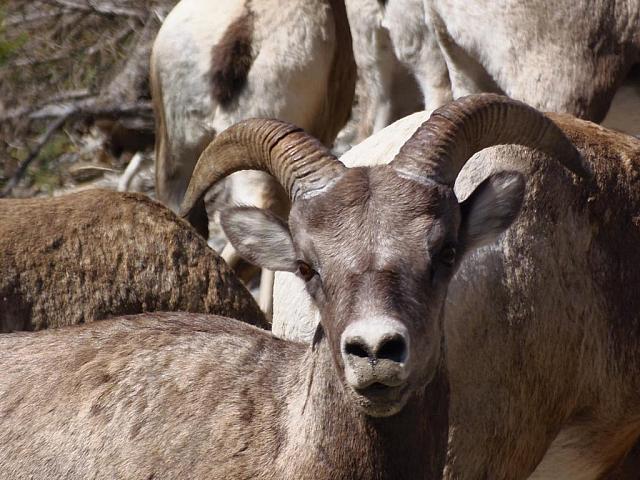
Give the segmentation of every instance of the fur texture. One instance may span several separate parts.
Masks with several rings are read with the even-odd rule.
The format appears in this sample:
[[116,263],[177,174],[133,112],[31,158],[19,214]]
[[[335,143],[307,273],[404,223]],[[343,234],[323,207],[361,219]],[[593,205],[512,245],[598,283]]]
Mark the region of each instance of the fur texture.
[[114,319],[72,328],[0,337],[0,472],[14,480],[64,478],[69,480],[126,478],[131,479],[209,479],[404,480],[440,478],[445,453],[447,424],[447,379],[440,370],[427,387],[415,392],[403,410],[393,417],[377,419],[364,415],[346,395],[325,339],[312,349],[301,344],[279,340],[268,333],[230,319],[192,314],[150,314]]
[[[231,0],[223,2],[203,2],[199,0],[181,0],[167,17],[154,43],[151,61],[151,86],[156,120],[156,192],[159,199],[176,212],[179,208],[197,159],[217,133],[246,118],[257,117],[277,118],[299,125],[329,147],[349,118],[355,90],[356,70],[344,0]],[[211,211],[226,205],[255,205],[285,216],[290,204],[278,184],[266,173],[245,171],[234,174],[208,198]],[[204,203],[193,211],[190,219],[202,235],[208,234]],[[270,313],[272,282],[264,281],[261,296],[263,309]],[[224,259],[233,265],[239,260],[229,244],[224,251]]]
[[[358,68],[358,106],[361,118],[359,122],[355,143],[358,143],[395,120],[423,108],[423,99],[419,87],[420,77],[413,75],[414,71],[412,67],[423,63],[421,56],[424,33],[421,29],[424,25],[422,0],[391,0],[387,2],[376,0],[345,0],[350,25],[353,38],[354,55]],[[401,15],[401,28],[391,29],[388,24],[389,16]],[[409,57],[416,62],[408,61]],[[430,64],[431,71],[435,68]]]
[[238,96],[247,83],[247,77],[254,58],[252,48],[254,15],[248,8],[245,13],[231,23],[218,43],[213,47],[211,64],[212,90],[213,99],[225,109]]
[[[449,478],[525,479],[540,465],[535,478],[570,478],[576,471],[593,480],[611,470],[633,471],[638,453],[616,467],[640,437],[640,405],[637,394],[640,384],[640,359],[637,354],[640,335],[639,258],[640,226],[638,215],[640,208],[640,141],[568,116],[556,115],[552,117],[575,144],[596,174],[592,185],[578,181],[542,154],[514,146],[495,147],[476,154],[461,173],[455,190],[459,198],[466,198],[487,175],[504,169],[521,170],[527,179],[527,192],[522,214],[498,241],[463,260],[449,287],[445,317],[448,368],[451,376],[451,424],[450,453],[446,473]],[[273,330],[297,336],[312,329],[317,314],[299,279],[287,273],[276,274]],[[402,120],[352,150],[341,159],[348,166],[389,162],[410,135],[429,116],[424,111]],[[287,310],[298,312],[297,326],[286,322]]]
[[454,98],[478,92],[490,92],[503,93],[545,111],[563,112],[594,121],[602,121],[616,92],[634,64],[640,61],[640,2],[636,0],[567,1],[556,2],[551,9],[545,0],[524,2],[513,0],[499,3],[485,0],[471,2],[460,0],[425,0],[426,23],[433,29],[448,69]]
[[93,190],[59,197],[18,200],[0,200],[0,331],[33,330],[84,323],[119,315],[161,310],[177,310],[221,314],[268,327],[258,307],[249,293],[220,258],[190,226],[164,207],[142,195]]
[[[158,197],[176,212],[198,157],[218,132],[243,119],[254,117],[278,118],[300,126],[330,146],[349,116],[355,88],[355,66],[343,0],[295,0],[284,2],[273,0],[235,0],[224,2],[202,2],[198,0],[181,0],[167,17],[154,43],[151,78],[154,106],[157,118],[156,181]],[[231,177],[232,202],[269,208],[279,200],[271,193],[275,188],[267,175],[252,173],[260,182],[254,182],[253,194],[248,197],[236,189],[233,178],[243,182],[248,173],[243,172]]]
[[[637,121],[640,99],[638,76],[628,76],[631,68],[640,61],[640,4],[639,0],[559,1],[551,7],[543,0],[529,1],[509,0],[505,2],[456,0],[388,0],[384,5],[377,0],[345,0],[354,38],[354,53],[364,96],[368,100],[359,136],[360,141],[398,118],[397,106],[407,94],[413,98],[413,108],[403,113],[410,113],[416,109],[421,91],[425,110],[430,112],[454,98],[481,92],[503,93],[542,110],[568,113],[600,123],[608,112],[607,125],[637,136],[640,132]],[[393,88],[404,68],[412,73],[420,87],[420,92],[404,86],[401,90]],[[615,101],[614,96],[622,86],[621,99]]]

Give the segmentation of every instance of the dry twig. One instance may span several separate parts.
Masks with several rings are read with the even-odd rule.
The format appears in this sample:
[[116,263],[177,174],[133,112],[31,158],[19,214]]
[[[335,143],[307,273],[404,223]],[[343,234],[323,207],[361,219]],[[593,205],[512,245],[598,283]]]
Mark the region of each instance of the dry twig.
[[15,15],[6,18],[2,24],[4,28],[8,28],[27,23],[35,22],[54,17],[57,17],[65,13],[63,11],[57,10],[58,11],[40,12],[38,11],[27,14],[19,15]]
[[58,130],[63,126],[71,114],[70,111],[68,115],[59,117],[51,123],[34,148],[33,148],[25,159],[21,161],[15,173],[11,177],[3,189],[0,193],[0,199],[8,196],[25,174],[30,164],[37,158],[44,147]]
[[78,89],[57,94],[50,97],[47,101],[36,104],[28,105],[10,110],[4,113],[0,113],[0,122],[4,122],[27,116],[31,116],[34,112],[41,111],[52,105],[72,100],[84,99],[90,96],[90,93],[88,89]]
[[107,2],[94,2],[88,1],[85,3],[79,3],[75,1],[67,0],[49,0],[49,3],[52,3],[68,9],[76,10],[85,12],[111,16],[127,16],[142,20],[146,17],[143,12],[137,10],[119,7]]

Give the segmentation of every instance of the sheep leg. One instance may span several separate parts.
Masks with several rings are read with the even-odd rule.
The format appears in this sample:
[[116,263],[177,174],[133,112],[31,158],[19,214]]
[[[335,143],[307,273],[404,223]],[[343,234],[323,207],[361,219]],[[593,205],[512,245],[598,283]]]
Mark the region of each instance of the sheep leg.
[[269,321],[272,318],[273,302],[273,292],[275,275],[273,271],[265,269],[261,269],[260,290],[258,302],[261,309]]
[[125,192],[129,191],[130,186],[133,179],[141,169],[144,158],[141,152],[137,152],[132,158],[126,168],[122,175],[119,179],[117,187],[117,191],[121,192]]
[[234,269],[238,264],[241,259],[235,248],[228,242],[223,249],[220,255],[225,261],[229,266],[230,268]]

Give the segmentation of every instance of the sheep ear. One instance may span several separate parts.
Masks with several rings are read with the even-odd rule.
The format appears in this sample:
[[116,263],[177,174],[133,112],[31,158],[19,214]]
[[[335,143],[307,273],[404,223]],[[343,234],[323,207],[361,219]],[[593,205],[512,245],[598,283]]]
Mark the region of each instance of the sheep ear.
[[465,201],[461,203],[462,220],[460,234],[460,245],[467,251],[493,242],[499,234],[506,230],[518,216],[523,202],[525,189],[525,181],[523,175],[517,172],[508,172],[504,171],[492,175],[482,182]]
[[241,256],[250,262],[261,267],[274,271],[293,271],[297,269],[296,255],[290,232],[286,223],[276,216],[269,212],[258,208],[250,207],[236,207],[222,211],[221,220],[222,227],[228,239]]

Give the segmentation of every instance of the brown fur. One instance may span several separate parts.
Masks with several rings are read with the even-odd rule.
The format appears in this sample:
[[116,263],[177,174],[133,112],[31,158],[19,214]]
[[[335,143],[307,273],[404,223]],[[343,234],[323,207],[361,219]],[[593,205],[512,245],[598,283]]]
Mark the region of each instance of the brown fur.
[[230,24],[217,45],[212,48],[211,65],[212,97],[224,107],[228,107],[242,91],[246,84],[248,74],[254,59],[253,48],[253,38],[254,16],[248,4],[245,13]]
[[442,370],[422,394],[415,395],[399,415],[382,419],[367,418],[346,399],[324,339],[312,349],[293,342],[285,342],[245,324],[225,318],[190,314],[150,314],[115,319],[67,329],[1,336],[0,349],[0,471],[11,480],[64,478],[69,479],[205,479],[397,480],[439,479],[444,459],[447,424],[447,386]]
[[638,480],[640,473],[640,442],[638,442],[631,451],[629,451],[623,461],[602,477],[602,480]]
[[[578,180],[544,155],[513,147],[504,147],[482,154],[497,169],[514,165],[527,166],[528,194],[519,218],[496,247],[479,253],[461,266],[450,286],[445,321],[452,394],[452,440],[450,445],[449,478],[525,479],[534,471],[560,432],[564,432],[565,451],[579,454],[578,460],[603,474],[620,462],[640,438],[640,358],[639,354],[640,328],[640,248],[640,140],[565,115],[549,114],[576,146],[595,173],[591,183]],[[487,282],[487,271],[496,281]]]
[[595,264],[605,260],[611,262],[594,274],[597,285],[610,292],[604,299],[605,309],[611,318],[610,332],[619,348],[614,351],[620,355],[619,360],[625,363],[629,358],[636,362],[635,348],[640,340],[640,296],[636,294],[636,287],[640,287],[640,269],[631,266],[640,265],[640,248],[635,248],[640,242],[640,141],[630,136],[611,131],[588,122],[579,122],[568,116],[556,115],[555,119],[573,142],[589,152],[589,157],[596,174],[596,184],[593,190],[584,193],[581,199],[589,207],[587,211],[593,228],[593,246],[590,260]]
[[[322,325],[312,347],[280,340],[247,325],[226,319],[179,314],[114,319],[65,330],[13,335],[0,340],[0,469],[17,480],[35,476],[77,478],[191,478],[415,480],[441,478],[448,433],[448,382],[443,366],[442,312],[447,286],[455,266],[439,258],[444,246],[456,241],[461,214],[451,187],[435,184],[424,185],[399,176],[390,166],[347,170],[326,193],[294,201],[290,221],[297,255],[320,273],[307,284],[321,312]],[[342,335],[355,321],[366,322],[377,316],[403,324],[411,353],[401,362],[408,374],[376,400],[353,388],[346,377],[341,348]],[[374,404],[401,404],[393,415],[375,417],[366,400]],[[374,369],[388,365],[381,356]],[[458,239],[461,252],[467,239]]]
[[[436,260],[436,253],[444,243],[453,242],[457,235],[459,216],[452,193],[446,187],[427,189],[418,183],[398,177],[391,168],[384,166],[370,169],[356,168],[347,171],[328,194],[294,202],[289,220],[293,238],[298,240],[298,255],[321,274],[321,279],[314,279],[306,284],[319,307],[323,318],[332,318],[344,325],[377,311],[402,320],[416,330],[412,336],[418,338],[438,336],[440,329],[438,318],[450,272],[445,268],[432,280],[429,275],[440,267]],[[427,365],[431,359],[432,350],[418,351],[420,344],[416,342],[414,356]],[[435,228],[446,233],[446,237],[437,236],[425,238],[425,233]],[[407,256],[406,251],[415,251],[417,255]],[[423,319],[418,324],[413,326],[413,319]]]
[[234,317],[253,324],[267,325],[254,300],[225,264],[189,226],[164,207],[142,195],[95,190],[60,197],[19,200],[0,200],[0,331],[33,330],[89,322],[119,315],[161,310],[213,313]]

